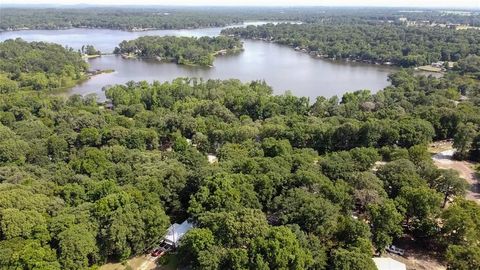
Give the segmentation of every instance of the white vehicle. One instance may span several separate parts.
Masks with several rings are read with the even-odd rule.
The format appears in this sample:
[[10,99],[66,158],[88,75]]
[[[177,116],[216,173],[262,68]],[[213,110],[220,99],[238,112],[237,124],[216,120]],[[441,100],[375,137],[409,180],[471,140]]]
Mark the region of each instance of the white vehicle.
[[386,248],[388,249],[386,249],[388,252],[403,256],[405,252],[405,250],[397,247],[393,245],[390,246]]

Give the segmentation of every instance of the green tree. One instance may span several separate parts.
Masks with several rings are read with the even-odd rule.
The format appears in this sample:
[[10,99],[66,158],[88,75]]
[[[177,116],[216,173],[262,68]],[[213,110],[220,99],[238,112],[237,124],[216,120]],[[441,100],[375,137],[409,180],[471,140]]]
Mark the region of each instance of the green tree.
[[14,92],[18,90],[18,84],[16,81],[12,80],[9,78],[4,74],[0,74],[0,93],[9,93]]
[[239,174],[219,174],[214,177],[209,178],[204,180],[196,193],[191,196],[188,211],[194,215],[198,215],[207,211],[211,211],[234,210],[242,207],[259,208],[259,203],[255,193],[253,185],[249,182],[249,178]]
[[432,219],[440,212],[441,197],[442,196],[435,191],[427,187],[421,187],[417,188],[411,187],[403,187],[399,195],[396,199],[398,203],[400,209],[405,213],[407,225],[411,225],[411,222],[416,223],[423,222],[427,220]]
[[328,238],[333,231],[335,231],[339,214],[339,207],[327,200],[317,195],[299,188],[297,189],[292,189],[285,194],[276,198],[274,202],[275,203],[276,215],[282,224],[288,224],[295,223],[308,232],[314,233],[322,238]]
[[68,143],[64,138],[54,135],[50,137],[49,137],[47,141],[47,142],[48,155],[55,161],[63,161],[67,159],[68,157],[69,151],[68,147],[69,147]]
[[377,269],[374,262],[371,258],[371,255],[362,253],[358,250],[355,249],[351,250],[341,249],[337,249],[332,252],[331,263],[330,262],[331,269],[338,270],[361,270],[365,269],[368,270],[373,270]]
[[179,250],[179,254],[188,261],[192,265],[199,265],[201,260],[199,257],[203,251],[211,249],[214,244],[214,237],[212,233],[209,229],[199,228],[195,228],[191,230],[182,238],[181,243]]
[[25,141],[18,139],[7,139],[7,140],[0,142],[0,162],[5,163],[16,163],[21,164],[25,162],[26,158],[26,153],[28,149],[28,145]]
[[405,187],[415,187],[427,185],[425,184],[423,179],[421,179],[416,170],[415,165],[411,161],[404,159],[400,159],[390,162],[385,165],[380,167],[377,172],[378,178],[383,181],[385,188],[390,197],[394,198],[399,194],[401,189]]
[[85,45],[87,46],[82,46],[82,49],[83,53],[87,54],[88,55],[99,55],[102,53],[99,50],[95,49],[96,48],[92,45]]
[[265,237],[256,238],[250,252],[253,259],[251,268],[256,269],[305,269],[309,267],[313,261],[309,251],[301,248],[300,244],[291,230],[285,227],[272,227]]
[[442,233],[441,237],[446,245],[450,244],[455,245],[465,245],[463,246],[474,245],[480,238],[480,232],[479,228],[480,224],[480,217],[478,214],[480,210],[480,207],[474,202],[463,200],[456,201],[443,212],[441,216],[443,222],[442,229]]
[[21,210],[13,208],[9,208],[0,210],[0,220],[1,238],[6,240],[13,239],[19,237],[26,239],[37,239],[41,241],[48,241],[49,239],[46,220],[43,216],[36,211],[32,210],[21,211]]
[[368,208],[369,219],[371,224],[371,230],[373,235],[372,239],[377,251],[381,252],[388,246],[392,243],[393,238],[399,236],[402,232],[401,223],[403,219],[402,215],[398,212],[393,201],[389,200],[384,200],[382,203],[370,205]]
[[83,128],[78,135],[78,141],[81,145],[86,146],[98,146],[101,142],[101,136],[99,132],[96,128]]
[[74,225],[58,235],[60,256],[59,255],[61,263],[64,269],[86,269],[90,264],[95,262],[98,258],[98,248],[96,244],[96,232],[91,230],[86,226],[82,224]]
[[459,124],[458,129],[457,127],[457,132],[454,137],[453,147],[457,150],[456,151],[455,156],[459,158],[460,159],[464,159],[468,158],[469,151],[471,150],[472,143],[474,139],[477,134],[476,126],[472,123],[467,123],[465,124]]
[[468,189],[468,184],[465,179],[461,178],[458,173],[459,172],[449,169],[451,170],[442,170],[439,176],[432,180],[431,187],[444,195],[442,207],[445,207],[448,200],[453,196],[461,196],[465,194],[467,187]]
[[267,138],[263,140],[262,145],[263,151],[264,149],[265,156],[272,157],[290,154],[292,150],[292,148],[288,140],[277,140],[273,138]]
[[446,254],[446,258],[448,266],[447,269],[466,270],[472,270],[480,268],[480,246],[466,246],[452,245],[448,247]]
[[62,269],[56,258],[55,250],[52,249],[48,246],[43,246],[38,240],[33,240],[13,239],[15,240],[0,241],[0,268],[5,269],[41,269],[58,270]]
[[225,247],[247,247],[251,245],[251,241],[257,237],[263,236],[268,231],[268,224],[264,214],[260,210],[240,208],[242,209],[234,211],[214,213],[216,212],[207,212],[201,215],[198,220],[199,226],[209,228],[215,236],[216,241],[220,243]]

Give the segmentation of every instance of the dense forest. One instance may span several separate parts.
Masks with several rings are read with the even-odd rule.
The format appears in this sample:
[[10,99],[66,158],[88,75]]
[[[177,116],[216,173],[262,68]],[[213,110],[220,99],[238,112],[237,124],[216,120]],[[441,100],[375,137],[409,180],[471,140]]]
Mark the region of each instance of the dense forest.
[[194,65],[209,66],[213,65],[214,58],[216,54],[224,54],[236,52],[242,50],[242,42],[237,38],[221,36],[217,37],[202,37],[198,38],[194,37],[157,36],[156,36],[144,36],[133,40],[127,41],[123,41],[115,49],[113,53],[142,58],[155,58],[164,61],[170,61],[179,64]]
[[222,34],[245,38],[266,40],[304,50],[314,55],[338,59],[346,59],[382,63],[390,62],[395,65],[405,67],[425,65],[440,61],[457,61],[471,54],[480,55],[480,30],[459,30],[437,27],[410,27],[402,25],[382,24],[339,24],[331,23],[297,24],[284,23],[275,25],[271,24],[256,26],[229,28],[222,30]]
[[82,59],[79,53],[70,48],[65,48],[60,45],[56,44],[41,42],[27,42],[19,39],[9,40],[0,43],[0,93],[13,92],[20,88],[25,89],[41,90],[58,88],[71,87],[79,80],[85,77],[85,73],[88,65]]
[[156,29],[178,29],[208,27],[219,27],[242,22],[242,20],[236,16],[232,15],[224,15],[220,12],[197,11],[185,9],[176,10],[168,9],[160,9],[156,10],[133,8],[99,8],[73,9],[32,9],[2,8],[2,20],[0,20],[0,29],[9,30],[14,30],[26,28],[31,29],[55,29],[78,28],[102,28],[128,30],[133,31],[151,28]]
[[82,8],[18,8],[6,7],[2,8],[2,20],[0,20],[0,30],[37,29],[60,29],[80,27],[117,29],[135,31],[150,29],[177,29],[207,27],[222,27],[228,25],[236,24],[246,21],[258,20],[301,21],[307,23],[316,23],[321,22],[341,24],[354,24],[358,23],[379,24],[389,21],[398,22],[399,17],[415,21],[428,21],[434,23],[447,23],[464,24],[472,26],[480,26],[480,13],[475,11],[459,12],[448,12],[440,10],[421,10],[409,9],[401,10],[390,8],[357,8],[307,7],[195,7],[178,7],[174,8],[160,7],[89,7]]
[[[371,257],[402,237],[411,238],[417,246],[437,252],[447,262],[450,269],[480,269],[480,205],[462,198],[467,185],[455,171],[436,169],[426,148],[432,140],[454,138],[456,146],[465,157],[478,155],[480,148],[480,86],[472,74],[477,71],[471,65],[479,59],[470,59],[442,78],[415,76],[410,70],[402,70],[390,76],[392,85],[375,94],[363,90],[328,99],[319,96],[314,103],[307,98],[288,95],[273,95],[270,87],[262,81],[243,83],[237,80],[207,80],[182,78],[166,83],[131,82],[105,89],[110,106],[97,103],[95,95],[64,97],[17,89],[0,93],[0,269],[89,269],[110,260],[122,260],[147,251],[162,237],[170,223],[191,219],[197,226],[184,237],[178,255],[180,265],[198,269],[376,269]],[[16,42],[25,47],[39,45],[20,41],[6,41],[6,45]],[[216,155],[218,162],[208,163],[207,154]],[[68,60],[70,65],[75,65],[77,57]]]

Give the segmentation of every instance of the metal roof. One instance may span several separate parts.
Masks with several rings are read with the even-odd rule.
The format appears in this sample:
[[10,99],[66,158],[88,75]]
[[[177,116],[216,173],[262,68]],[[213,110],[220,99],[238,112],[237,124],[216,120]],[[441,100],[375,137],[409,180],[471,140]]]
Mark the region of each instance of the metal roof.
[[383,258],[372,258],[378,270],[406,270],[406,266],[405,264],[395,260],[391,258],[386,258],[381,257]]
[[165,241],[169,242],[174,245],[177,245],[179,241],[184,235],[186,233],[191,229],[193,228],[193,224],[188,222],[186,219],[183,223],[179,224],[175,223],[173,225],[172,224],[168,230],[167,235],[164,237]]

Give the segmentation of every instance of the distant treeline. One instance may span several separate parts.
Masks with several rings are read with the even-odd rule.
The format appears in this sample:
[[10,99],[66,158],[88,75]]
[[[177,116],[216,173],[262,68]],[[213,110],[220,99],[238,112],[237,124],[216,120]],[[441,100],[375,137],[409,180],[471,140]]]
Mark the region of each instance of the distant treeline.
[[307,23],[327,22],[339,24],[364,23],[377,24],[389,21],[399,23],[398,19],[403,18],[416,21],[428,21],[438,23],[448,23],[467,24],[473,26],[480,26],[480,14],[473,12],[447,12],[436,10],[401,10],[390,8],[331,8],[319,7],[315,8],[309,7],[288,8],[274,7],[269,8],[233,7],[187,7],[181,8],[151,7],[147,8],[138,6],[121,8],[115,7],[59,8],[55,9],[49,8],[2,8],[2,18],[0,22],[0,30],[37,29],[58,29],[82,27],[93,28],[103,28],[139,31],[150,28],[159,29],[174,29],[208,27],[220,27],[250,20],[295,21],[301,21]]
[[266,40],[304,50],[315,55],[333,58],[348,59],[382,63],[391,62],[395,65],[405,67],[424,65],[439,61],[457,61],[471,54],[480,55],[480,30],[459,30],[437,27],[410,27],[401,25],[381,24],[345,24],[317,23],[315,24],[270,24],[258,26],[249,26],[245,28],[229,28],[222,31],[223,35],[232,35],[243,38]]
[[208,27],[219,27],[242,22],[239,17],[232,15],[223,15],[219,12],[211,13],[201,12],[160,10],[152,11],[141,9],[110,9],[98,8],[96,9],[5,9],[2,13],[2,19],[0,22],[0,29],[8,30],[29,29],[53,29],[76,28],[100,28],[130,30],[142,30],[150,28],[157,29],[178,29]]
[[218,37],[205,37],[197,38],[193,37],[155,36],[146,36],[128,41],[122,41],[113,53],[126,55],[130,57],[149,58],[155,58],[159,60],[174,62],[178,64],[195,65],[209,66],[213,64],[214,56],[218,53],[224,54],[234,52],[242,49],[242,44],[240,40],[236,38],[222,36]]

